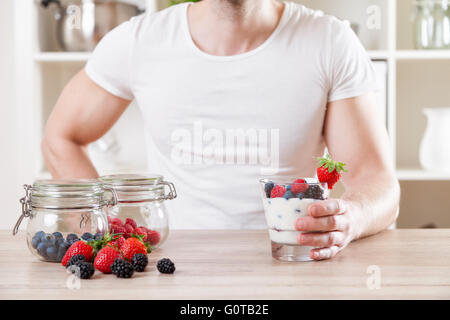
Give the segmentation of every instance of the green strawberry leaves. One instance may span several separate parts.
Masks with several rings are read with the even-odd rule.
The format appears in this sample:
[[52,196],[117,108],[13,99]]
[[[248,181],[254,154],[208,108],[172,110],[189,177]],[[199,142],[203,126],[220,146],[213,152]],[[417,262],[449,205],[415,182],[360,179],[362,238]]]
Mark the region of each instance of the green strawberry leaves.
[[330,155],[328,154],[327,153],[326,157],[320,157],[316,158],[319,167],[323,167],[327,169],[329,173],[332,173],[335,169],[338,174],[342,172],[349,172],[344,168],[346,164],[341,162],[337,162],[331,159]]

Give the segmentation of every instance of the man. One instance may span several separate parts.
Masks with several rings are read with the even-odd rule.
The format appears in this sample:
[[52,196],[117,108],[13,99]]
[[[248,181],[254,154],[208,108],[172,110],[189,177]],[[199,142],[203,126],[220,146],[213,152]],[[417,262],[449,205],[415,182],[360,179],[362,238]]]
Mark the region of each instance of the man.
[[[347,163],[348,172],[342,177],[346,190],[342,198],[317,202],[309,207],[309,216],[297,219],[296,230],[309,232],[298,237],[299,244],[317,247],[309,253],[314,260],[332,258],[351,241],[386,229],[397,217],[399,186],[395,176],[387,133],[378,114],[373,92],[375,88],[374,73],[370,60],[352,30],[343,22],[293,3],[282,3],[272,0],[204,0],[194,4],[181,4],[162,11],[133,18],[108,34],[97,47],[84,70],[78,73],[64,89],[48,121],[42,146],[47,165],[55,178],[93,178],[98,176],[86,152],[86,146],[107,132],[134,99],[137,103],[145,119],[149,168],[177,185],[179,198],[169,203],[172,226],[180,228],[265,228],[265,222],[258,187],[258,177],[267,173],[293,177],[314,177],[316,163],[314,158],[323,155],[325,145],[334,159]],[[238,130],[256,133],[242,141],[222,139],[228,133]],[[264,157],[252,158],[255,153],[275,153],[275,161],[263,161]]]

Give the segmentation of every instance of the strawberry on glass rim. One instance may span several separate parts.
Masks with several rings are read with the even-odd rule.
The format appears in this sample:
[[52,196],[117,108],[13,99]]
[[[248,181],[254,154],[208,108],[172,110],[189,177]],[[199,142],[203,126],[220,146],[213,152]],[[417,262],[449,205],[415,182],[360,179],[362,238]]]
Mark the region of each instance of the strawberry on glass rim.
[[338,182],[341,177],[341,172],[347,172],[347,170],[343,167],[347,164],[341,162],[337,162],[331,158],[329,154],[327,154],[326,157],[317,157],[318,164],[317,173],[318,178],[321,183],[328,183],[328,189],[332,189],[337,182]]

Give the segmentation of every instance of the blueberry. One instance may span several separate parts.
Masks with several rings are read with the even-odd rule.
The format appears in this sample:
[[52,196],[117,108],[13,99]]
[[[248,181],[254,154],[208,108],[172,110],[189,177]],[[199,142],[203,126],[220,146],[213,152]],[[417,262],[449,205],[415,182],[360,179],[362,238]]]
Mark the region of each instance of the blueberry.
[[274,186],[274,183],[273,182],[269,182],[265,184],[265,191],[267,198],[270,198],[270,195],[272,190]]
[[53,247],[47,247],[46,251],[47,259],[51,261],[55,261],[57,256],[57,248],[52,246]]
[[301,199],[303,199],[303,193],[299,192],[298,194],[297,192],[296,198]]
[[38,254],[45,258],[46,258],[46,254],[47,246],[45,242],[42,242],[38,244],[37,250]]
[[56,243],[56,238],[51,234],[46,234],[42,241],[43,242],[45,242],[47,246],[54,246]]
[[46,235],[45,232],[41,231],[37,231],[39,232],[35,233],[35,236],[42,239]]
[[86,240],[90,240],[94,237],[93,236],[91,233],[88,232],[84,233],[81,237],[81,239],[85,240],[88,241]]
[[68,234],[66,238],[67,241],[77,239],[79,239],[77,235],[72,233],[70,234]]
[[95,240],[101,240],[103,237],[104,236],[103,233],[98,232],[98,233],[95,234],[93,238]]
[[81,240],[79,239],[73,239],[71,240],[66,240],[66,241],[68,244],[70,246],[75,243]]
[[61,245],[65,243],[65,242],[64,238],[58,238],[57,237],[55,246],[59,248]]
[[34,249],[37,249],[38,246],[41,241],[41,240],[40,236],[36,235],[34,236],[33,237],[31,243],[31,244]]
[[295,196],[291,190],[287,191],[286,192],[283,196],[286,200],[287,199],[294,198]]
[[63,238],[63,236],[61,232],[53,232],[52,234],[56,239]]
[[286,191],[291,191],[292,190],[292,186],[290,185],[289,184],[286,188]]

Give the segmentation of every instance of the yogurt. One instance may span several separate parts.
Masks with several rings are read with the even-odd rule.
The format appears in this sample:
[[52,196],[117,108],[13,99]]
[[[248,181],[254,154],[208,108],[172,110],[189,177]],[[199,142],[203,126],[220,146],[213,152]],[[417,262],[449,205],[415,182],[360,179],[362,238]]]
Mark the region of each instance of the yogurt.
[[283,244],[298,245],[297,237],[300,232],[295,230],[295,223],[298,218],[308,215],[307,210],[309,205],[320,200],[310,199],[306,199],[292,198],[288,199],[282,198],[264,198],[263,202],[266,220],[268,225],[270,238],[275,243]]

